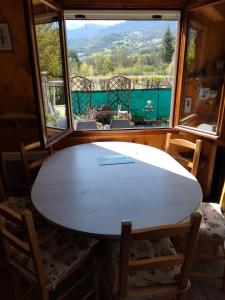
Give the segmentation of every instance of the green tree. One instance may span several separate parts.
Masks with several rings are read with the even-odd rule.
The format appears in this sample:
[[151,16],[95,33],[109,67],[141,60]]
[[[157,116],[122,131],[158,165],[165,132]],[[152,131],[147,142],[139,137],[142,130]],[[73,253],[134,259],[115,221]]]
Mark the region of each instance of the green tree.
[[172,60],[173,55],[175,48],[175,39],[171,32],[169,27],[168,27],[165,33],[163,38],[162,43],[160,50],[161,58],[163,62],[169,64]]
[[69,49],[68,52],[68,62],[69,72],[71,75],[75,75],[79,73],[80,72],[81,62],[78,56],[76,51],[71,49]]
[[61,55],[60,40],[58,24],[56,22],[52,22],[54,23],[51,23],[36,25],[35,30],[36,28],[36,33],[38,53],[40,69],[42,71],[47,71],[48,77],[53,78],[62,76],[62,66]]

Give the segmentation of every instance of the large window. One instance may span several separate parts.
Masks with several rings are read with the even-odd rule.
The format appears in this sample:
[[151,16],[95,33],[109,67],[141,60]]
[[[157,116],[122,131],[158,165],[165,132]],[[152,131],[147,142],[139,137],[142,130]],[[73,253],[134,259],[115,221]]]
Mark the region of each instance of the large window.
[[156,127],[164,128],[171,126],[171,108],[173,104],[174,76],[176,65],[176,53],[179,22],[179,12],[132,11],[134,12],[106,11],[99,12],[93,11],[68,11],[65,13],[67,37],[68,61],[74,130],[93,129],[107,130],[116,129],[140,129]]

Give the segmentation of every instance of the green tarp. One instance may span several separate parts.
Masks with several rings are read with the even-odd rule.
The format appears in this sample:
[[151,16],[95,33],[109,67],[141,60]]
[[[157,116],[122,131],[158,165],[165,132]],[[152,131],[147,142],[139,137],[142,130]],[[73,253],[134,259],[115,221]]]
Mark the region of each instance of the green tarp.
[[[170,116],[171,98],[172,89],[162,88],[160,89],[136,89],[129,91],[131,92],[130,105],[130,109],[132,117],[136,116],[141,117],[148,120],[157,120],[162,118],[169,119]],[[91,101],[92,107],[101,107],[107,104],[107,91],[91,91]],[[77,99],[79,94],[81,100],[86,98],[81,96],[83,92],[72,92],[72,106],[74,114],[79,114],[78,103]],[[152,100],[152,111],[149,111],[146,107],[147,101]],[[83,103],[82,106],[88,106],[88,103]],[[89,102],[89,98],[86,97],[87,100],[82,100]],[[123,107],[120,108],[123,110]]]

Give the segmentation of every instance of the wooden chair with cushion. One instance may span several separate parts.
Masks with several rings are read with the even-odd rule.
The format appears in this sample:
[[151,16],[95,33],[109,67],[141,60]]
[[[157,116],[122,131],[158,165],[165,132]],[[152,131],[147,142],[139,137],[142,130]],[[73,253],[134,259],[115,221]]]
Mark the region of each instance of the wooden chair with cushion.
[[[111,254],[106,261],[106,272],[111,292],[110,295],[112,299],[129,299],[141,297],[146,297],[160,299],[171,299],[168,297],[173,297],[173,299],[186,299],[187,291],[189,287],[189,278],[201,220],[201,213],[194,213],[191,217],[188,223],[172,225],[164,225],[157,227],[136,230],[132,230],[132,225],[130,221],[126,221],[122,222],[121,237],[120,242],[111,242],[110,246],[111,250]],[[185,236],[185,248],[179,249],[179,240]]]
[[[5,256],[7,262],[11,267],[17,271],[16,274],[21,274],[31,285],[29,292],[30,294],[34,287],[39,288],[41,299],[49,299],[50,292],[54,292],[54,298],[60,292],[57,299],[62,299],[72,291],[82,284],[85,280],[92,279],[92,284],[87,285],[88,289],[80,291],[86,295],[81,295],[82,299],[86,299],[92,295],[97,299],[95,268],[95,249],[97,241],[91,238],[81,236],[77,234],[53,227],[44,228],[36,233],[31,213],[27,210],[19,214],[2,204],[0,204],[0,232],[3,243]],[[24,229],[23,235],[16,235],[5,227],[5,219],[16,224]],[[69,276],[75,276],[76,280],[68,281]],[[72,299],[80,299],[77,295]],[[62,283],[66,289],[61,289]],[[68,286],[68,282],[73,284]]]
[[10,208],[20,212],[26,209],[32,209],[32,205],[30,197],[26,196],[8,196],[5,190],[4,184],[1,175],[0,176],[0,203],[2,203]]
[[[187,140],[179,138],[171,138],[172,134],[168,132],[166,141],[165,152],[166,152],[170,154],[181,164],[190,171],[192,175],[196,177],[198,168],[201,150],[202,142],[201,140],[196,140],[196,143],[191,142]],[[180,152],[178,151],[181,150]]]
[[[222,288],[225,293],[225,182],[223,188],[219,203],[210,203],[202,202],[199,210],[202,215],[202,220],[200,228],[199,237],[195,259],[199,261],[205,261],[213,263],[217,261],[222,262],[224,267],[222,272],[219,270],[212,271],[208,272],[203,269],[192,272],[192,276],[215,278],[222,278]],[[220,271],[221,274],[217,273]]]
[[[25,175],[25,176],[29,189],[32,185],[33,181],[32,174],[32,170],[33,170],[41,166],[44,161],[46,157],[43,157],[39,159],[34,160],[30,160],[29,155],[31,152],[32,151],[36,151],[41,150],[41,144],[40,141],[25,145],[24,142],[20,142],[20,151],[22,162],[23,167]],[[52,153],[52,149],[51,147],[47,149],[47,152],[49,152],[45,155],[51,155]]]

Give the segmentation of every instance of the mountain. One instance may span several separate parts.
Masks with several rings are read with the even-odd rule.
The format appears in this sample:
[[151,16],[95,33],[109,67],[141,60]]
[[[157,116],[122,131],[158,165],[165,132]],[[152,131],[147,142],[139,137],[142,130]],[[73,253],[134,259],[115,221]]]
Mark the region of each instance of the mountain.
[[[114,48],[118,46],[124,46],[128,48],[133,48],[137,51],[150,46],[154,46],[155,41],[160,41],[162,38],[167,28],[169,27],[171,32],[175,36],[177,29],[177,21],[160,21],[156,20],[152,21],[142,20],[140,21],[130,20],[111,26],[103,25],[99,25],[90,23],[82,27],[75,29],[71,30],[67,30],[67,36],[68,48],[71,50],[75,50],[81,57],[86,57],[87,54],[99,52],[110,51]],[[136,47],[132,46],[136,45]]]

